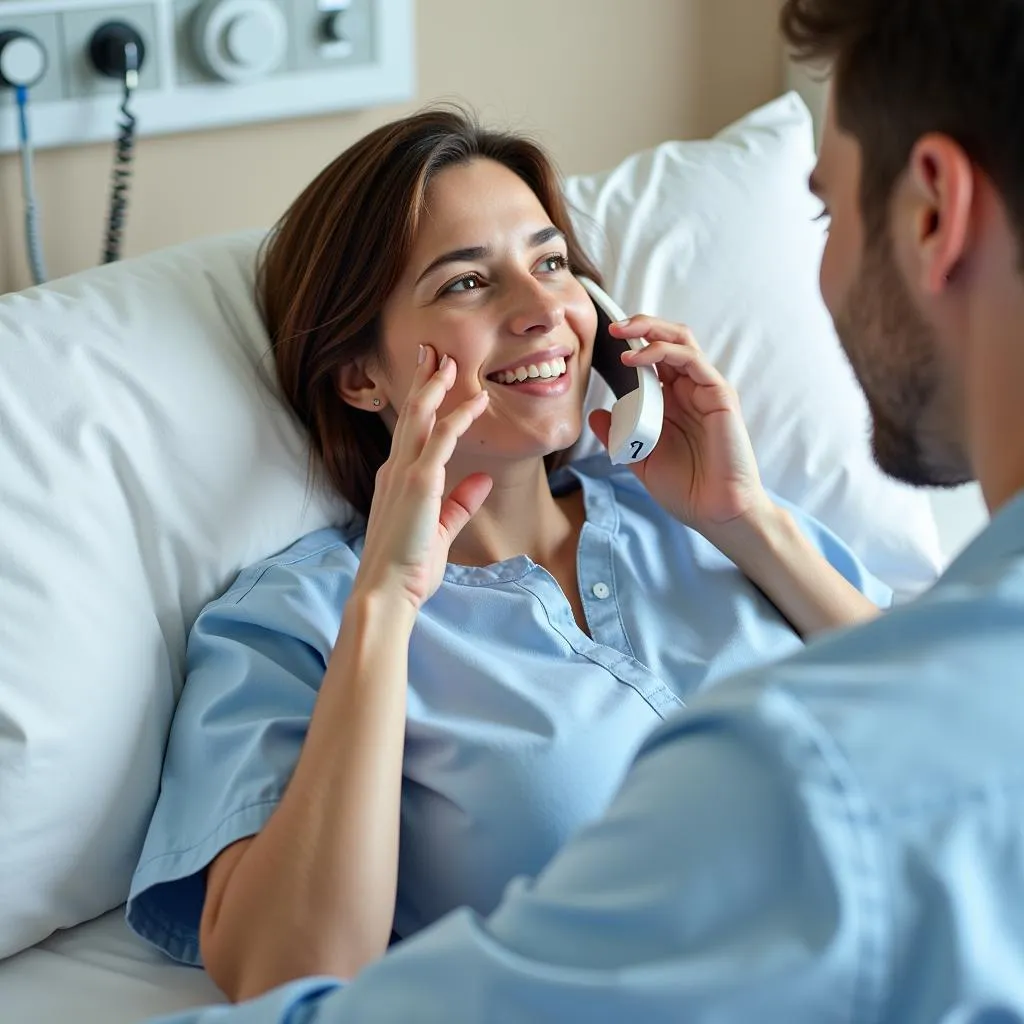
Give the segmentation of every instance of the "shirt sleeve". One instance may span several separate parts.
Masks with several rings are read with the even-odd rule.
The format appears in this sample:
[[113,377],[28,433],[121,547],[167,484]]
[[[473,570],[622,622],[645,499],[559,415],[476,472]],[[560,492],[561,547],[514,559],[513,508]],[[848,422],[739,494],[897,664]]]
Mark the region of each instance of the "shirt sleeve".
[[712,1024],[851,1022],[872,1019],[881,1000],[878,964],[885,961],[884,896],[871,820],[838,758],[792,698],[776,693],[748,701],[730,683],[697,713],[673,719],[648,741],[606,817],[573,839],[535,881],[513,881],[498,909],[487,920],[460,910],[401,946],[345,987],[332,988],[321,979],[299,984],[236,1011],[219,1009],[174,1018],[175,1024],[332,1024],[417,1021],[421,1024],[534,1024],[565,1021]]
[[346,547],[340,569],[332,564],[330,571],[306,561],[277,562],[248,571],[225,596],[204,609],[189,636],[186,683],[172,723],[157,802],[129,895],[126,919],[135,932],[181,962],[200,965],[198,931],[205,895],[205,868],[231,843],[258,833],[274,811],[295,768],[357,565],[356,557]]

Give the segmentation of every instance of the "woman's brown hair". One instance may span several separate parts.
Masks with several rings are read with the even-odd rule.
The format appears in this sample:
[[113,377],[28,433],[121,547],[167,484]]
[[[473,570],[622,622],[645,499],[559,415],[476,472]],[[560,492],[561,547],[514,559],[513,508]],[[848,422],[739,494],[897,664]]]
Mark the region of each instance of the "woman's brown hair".
[[425,194],[433,177],[445,168],[482,158],[497,161],[516,173],[535,193],[555,226],[565,235],[572,272],[601,280],[598,272],[581,248],[569,216],[557,171],[541,147],[521,136],[482,128],[470,115],[460,109],[432,108],[376,129],[340,155],[296,199],[265,241],[259,259],[258,288],[282,391],[311,438],[311,469],[367,517],[377,472],[390,453],[391,435],[379,415],[353,408],[342,400],[337,387],[343,365],[371,356],[381,360],[380,319],[384,304],[400,279],[416,237]]

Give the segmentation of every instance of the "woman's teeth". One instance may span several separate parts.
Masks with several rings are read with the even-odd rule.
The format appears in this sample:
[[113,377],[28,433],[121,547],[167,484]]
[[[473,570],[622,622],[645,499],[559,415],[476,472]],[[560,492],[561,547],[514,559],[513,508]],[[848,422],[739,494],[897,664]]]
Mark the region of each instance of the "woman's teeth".
[[494,379],[501,384],[509,384],[520,383],[530,379],[547,379],[560,377],[566,373],[566,360],[560,357],[555,359],[534,364],[525,365],[513,370],[504,371],[494,375]]

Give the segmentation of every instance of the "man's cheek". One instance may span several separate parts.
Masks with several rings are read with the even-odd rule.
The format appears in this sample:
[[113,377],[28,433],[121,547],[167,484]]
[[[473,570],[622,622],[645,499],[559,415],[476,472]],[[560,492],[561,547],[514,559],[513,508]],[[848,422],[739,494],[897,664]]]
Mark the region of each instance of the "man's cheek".
[[820,288],[825,305],[834,318],[845,306],[845,300],[853,285],[857,268],[855,259],[851,258],[851,254],[844,250],[841,237],[833,230],[828,237],[822,259],[819,277]]
[[819,280],[820,291],[825,304],[830,313],[833,317],[839,307],[835,260],[831,240],[825,247],[820,267]]

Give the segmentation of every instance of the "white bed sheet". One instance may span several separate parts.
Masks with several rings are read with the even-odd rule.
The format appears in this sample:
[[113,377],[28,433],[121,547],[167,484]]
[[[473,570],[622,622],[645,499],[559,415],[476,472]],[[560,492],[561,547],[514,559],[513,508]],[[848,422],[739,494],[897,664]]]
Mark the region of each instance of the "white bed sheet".
[[5,1024],[137,1024],[151,1017],[225,1000],[204,972],[172,963],[132,934],[125,923],[122,908],[80,926],[55,934],[41,944],[0,963],[0,1023]]

